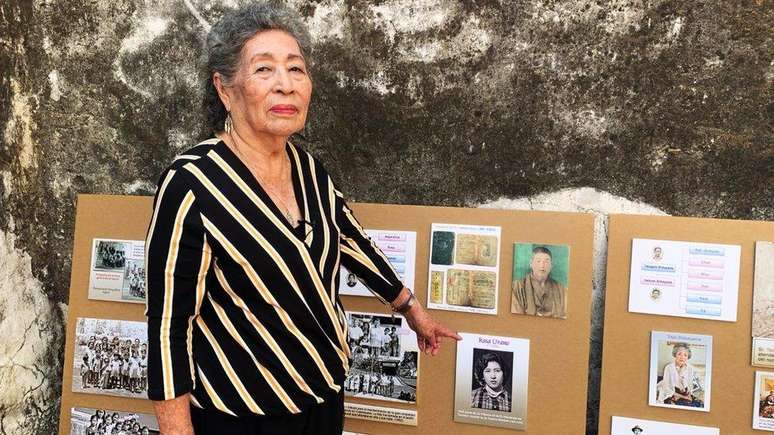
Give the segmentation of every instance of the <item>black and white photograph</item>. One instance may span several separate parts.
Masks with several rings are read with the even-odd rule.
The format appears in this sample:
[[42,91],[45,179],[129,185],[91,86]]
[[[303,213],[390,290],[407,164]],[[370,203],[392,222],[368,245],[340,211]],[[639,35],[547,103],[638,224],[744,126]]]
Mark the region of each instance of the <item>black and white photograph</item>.
[[513,352],[474,348],[472,361],[471,407],[481,409],[506,412],[510,412],[512,400],[511,381],[513,357]]
[[121,411],[77,407],[71,408],[70,423],[70,435],[156,435],[160,434],[158,422],[154,415]]
[[107,395],[136,398],[147,398],[147,369],[148,359],[147,336],[147,326],[145,322],[137,322],[105,319],[77,318],[72,385],[73,392]]
[[120,270],[124,268],[127,254],[127,247],[124,241],[114,240],[105,240],[95,239],[95,243],[93,257],[93,269],[104,270]]
[[124,277],[121,296],[123,300],[145,301],[146,297],[145,288],[145,276],[144,259],[132,259],[126,261],[126,266],[124,270]]
[[145,242],[140,240],[93,239],[92,258],[88,295],[89,299],[137,303],[145,303],[146,299],[145,288]]
[[519,430],[526,430],[527,418],[527,396],[529,369],[529,339],[465,333],[459,333],[463,338],[457,345],[454,420],[458,422],[500,427]]
[[352,363],[344,385],[346,396],[409,403],[416,403],[418,363],[419,353],[415,334],[408,326],[406,319],[401,316],[388,316],[372,313],[347,312],[348,328],[348,340],[352,355]]

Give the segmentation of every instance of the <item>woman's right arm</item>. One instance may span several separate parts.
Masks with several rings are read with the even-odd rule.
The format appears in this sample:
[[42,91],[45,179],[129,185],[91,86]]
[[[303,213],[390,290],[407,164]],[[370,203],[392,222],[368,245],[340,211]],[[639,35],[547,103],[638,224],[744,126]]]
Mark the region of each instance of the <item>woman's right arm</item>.
[[153,401],[162,433],[166,435],[188,435],[193,433],[190,415],[190,392],[194,389],[195,375],[195,364],[189,351],[190,345],[191,329],[205,293],[204,281],[210,265],[211,254],[196,200],[185,179],[185,168],[170,169],[162,178],[154,203],[154,211],[146,242],[147,300],[146,315],[148,319],[148,398]]
[[152,401],[159,425],[160,433],[166,435],[194,435],[190,414],[190,394],[187,393],[183,395],[170,400],[160,401]]

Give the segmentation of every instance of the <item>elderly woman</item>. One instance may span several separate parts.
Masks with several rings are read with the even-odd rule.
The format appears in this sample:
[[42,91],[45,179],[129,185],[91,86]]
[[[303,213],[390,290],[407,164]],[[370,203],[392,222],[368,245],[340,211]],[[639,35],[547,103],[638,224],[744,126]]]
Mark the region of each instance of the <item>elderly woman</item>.
[[692,351],[687,343],[677,343],[673,346],[672,353],[674,360],[664,367],[663,376],[662,380],[657,384],[657,399],[658,403],[691,407],[703,407],[703,401],[698,398],[694,395],[694,384],[700,385],[699,379],[695,367],[688,362],[692,355]]
[[474,377],[480,387],[472,391],[471,398],[471,407],[481,409],[502,411],[507,412],[511,412],[511,398],[509,392],[505,389],[504,385],[510,378],[510,372],[498,353],[488,352],[480,356],[474,365]]
[[216,137],[205,141],[177,157],[160,178],[147,240],[148,396],[153,402],[163,434],[341,434],[343,423],[343,384],[351,357],[346,335],[346,320],[337,289],[340,265],[353,272],[397,312],[403,313],[417,334],[421,351],[436,355],[441,337],[460,338],[457,334],[433,320],[404,286],[384,256],[366,235],[322,165],[308,153],[288,142],[288,137],[304,127],[312,91],[309,36],[295,15],[279,6],[253,4],[228,12],[212,28],[206,40],[206,114]]

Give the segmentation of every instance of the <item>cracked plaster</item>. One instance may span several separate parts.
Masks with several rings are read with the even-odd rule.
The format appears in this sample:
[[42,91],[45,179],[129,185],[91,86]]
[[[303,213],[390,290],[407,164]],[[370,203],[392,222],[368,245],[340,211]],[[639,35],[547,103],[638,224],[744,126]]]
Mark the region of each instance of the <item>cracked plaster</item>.
[[65,305],[53,302],[44,294],[41,283],[33,274],[29,255],[17,248],[14,236],[0,230],[0,288],[4,290],[0,299],[0,329],[4,337],[0,344],[0,383],[2,387],[0,395],[0,434],[38,433],[46,429],[46,425],[57,418],[59,404],[51,398],[57,397],[59,392],[61,363],[58,353],[63,341],[63,324]]

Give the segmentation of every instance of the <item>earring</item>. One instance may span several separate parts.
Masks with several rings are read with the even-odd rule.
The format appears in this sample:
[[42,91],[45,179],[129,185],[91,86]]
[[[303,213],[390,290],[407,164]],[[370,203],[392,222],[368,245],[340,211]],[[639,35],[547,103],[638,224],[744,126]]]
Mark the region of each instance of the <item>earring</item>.
[[229,111],[226,118],[224,122],[224,130],[227,134],[231,134],[233,130],[233,122]]

